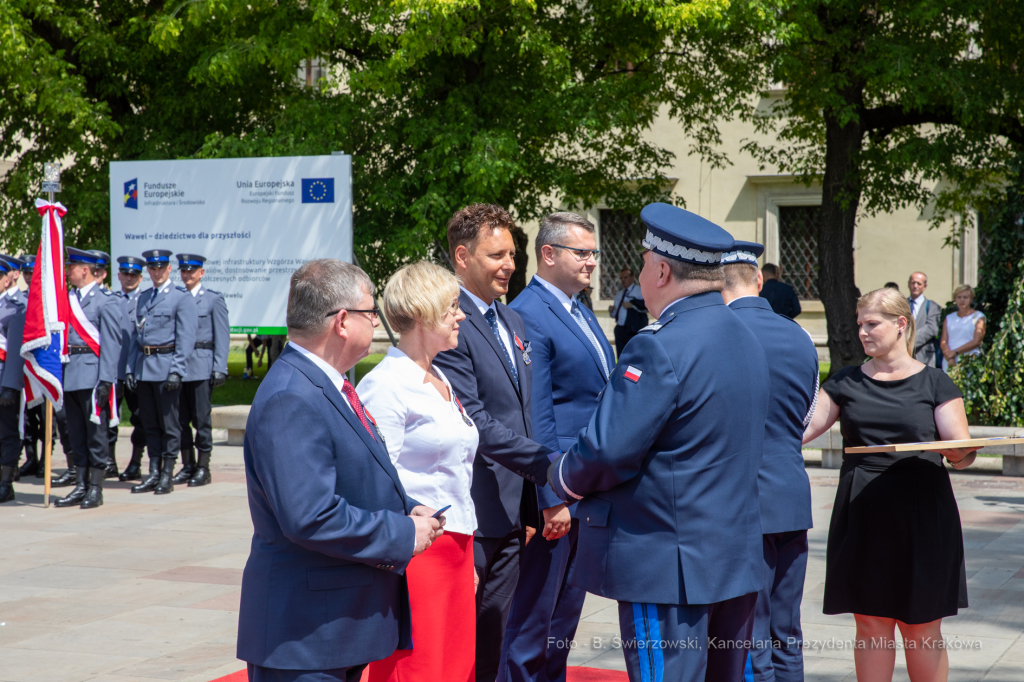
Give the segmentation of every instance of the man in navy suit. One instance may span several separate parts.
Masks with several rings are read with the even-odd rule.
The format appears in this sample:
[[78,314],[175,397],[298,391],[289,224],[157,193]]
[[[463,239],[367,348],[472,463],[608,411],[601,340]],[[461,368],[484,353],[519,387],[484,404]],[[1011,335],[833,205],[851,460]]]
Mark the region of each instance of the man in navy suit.
[[357,267],[330,258],[306,263],[292,275],[287,315],[290,342],[261,383],[248,418],[244,446],[248,498],[254,530],[250,555],[243,574],[236,656],[247,663],[250,682],[356,682],[366,664],[412,646],[405,568],[412,557],[423,552],[440,532],[443,522],[429,517],[435,512],[407,497],[379,433],[344,374],[367,354],[378,319],[369,278]]
[[[480,441],[474,462],[471,492],[479,525],[474,540],[474,560],[479,579],[477,594],[476,680],[493,682],[497,676],[506,620],[520,572],[521,549],[525,544],[525,526],[539,527],[536,484],[544,484],[551,449],[532,440],[531,409],[532,371],[530,338],[520,315],[496,300],[507,292],[514,265],[513,220],[506,210],[497,205],[475,204],[456,212],[448,224],[449,252],[454,270],[464,283],[459,303],[467,319],[461,324],[457,348],[437,355],[434,363],[442,369],[479,432]],[[560,537],[569,531],[570,520],[560,503],[543,511],[543,535],[549,539]]]
[[[575,213],[555,213],[542,220],[535,242],[538,273],[509,307],[522,315],[531,345],[533,439],[554,450],[568,450],[590,420],[615,362],[615,355],[592,311],[573,298],[589,285],[598,255],[594,224]],[[535,536],[524,550],[520,577],[507,626],[499,680],[545,682],[565,681],[569,647],[564,644],[574,639],[586,592],[571,583],[580,523],[573,517],[569,533],[556,541]],[[553,508],[561,502],[550,489],[538,488],[541,508]]]
[[591,422],[574,445],[549,468],[549,482],[562,500],[579,500],[580,533],[573,584],[618,602],[621,637],[628,675],[633,682],[740,680],[751,636],[756,595],[762,584],[761,530],[757,497],[757,481],[769,394],[768,364],[755,336],[723,302],[724,273],[719,260],[735,241],[724,229],[678,207],[656,202],[640,212],[646,229],[644,267],[639,277],[645,303],[657,320],[630,341],[611,376]]
[[800,611],[807,561],[807,530],[812,527],[811,492],[802,454],[802,435],[811,418],[818,390],[818,356],[810,336],[795,322],[774,312],[767,300],[758,296],[762,281],[757,262],[764,249],[760,244],[737,241],[732,252],[724,254],[726,285],[722,295],[727,304],[756,336],[770,362],[768,366],[771,385],[771,394],[765,427],[763,456],[758,474],[758,495],[763,538],[764,581],[758,593],[754,625],[754,642],[747,673],[750,679],[760,682],[800,682],[804,679],[801,643]]

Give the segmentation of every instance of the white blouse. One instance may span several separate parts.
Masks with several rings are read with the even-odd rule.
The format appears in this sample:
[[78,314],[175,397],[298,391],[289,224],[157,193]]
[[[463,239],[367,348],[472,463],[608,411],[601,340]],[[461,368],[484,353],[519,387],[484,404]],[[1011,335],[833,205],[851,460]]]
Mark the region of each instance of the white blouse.
[[461,408],[448,380],[435,365],[434,370],[448,387],[452,399],[446,401],[432,384],[425,381],[426,373],[410,357],[392,346],[383,360],[360,381],[357,391],[366,408],[374,418],[407,494],[421,503],[436,509],[452,505],[444,514],[447,520],[445,530],[470,536],[478,527],[471,492],[473,460],[480,440],[477,428]]
[[[985,319],[984,313],[976,310],[966,316],[960,317],[956,311],[946,316],[945,323],[948,336],[947,344],[950,349],[955,349],[971,341],[975,335],[976,324],[979,319]],[[980,347],[966,352],[961,355],[979,355],[981,351]],[[943,356],[943,370],[948,370],[949,366],[948,362]]]

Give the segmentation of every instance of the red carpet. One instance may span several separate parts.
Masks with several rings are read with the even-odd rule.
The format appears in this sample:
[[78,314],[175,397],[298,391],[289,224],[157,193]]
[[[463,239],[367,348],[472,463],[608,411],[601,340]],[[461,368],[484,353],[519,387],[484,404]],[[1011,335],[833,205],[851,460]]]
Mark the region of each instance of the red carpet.
[[[627,682],[627,675],[623,672],[583,667],[568,667],[567,682]],[[247,682],[248,678],[245,669],[237,672],[210,682]]]

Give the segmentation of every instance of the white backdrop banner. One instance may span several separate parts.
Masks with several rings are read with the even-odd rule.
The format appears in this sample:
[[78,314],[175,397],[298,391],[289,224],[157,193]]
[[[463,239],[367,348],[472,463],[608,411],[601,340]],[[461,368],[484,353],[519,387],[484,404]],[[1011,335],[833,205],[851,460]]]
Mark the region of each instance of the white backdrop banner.
[[[110,171],[112,273],[116,273],[118,256],[138,256],[150,249],[169,249],[175,254],[197,254],[207,258],[203,285],[224,294],[233,333],[284,334],[289,278],[302,263],[325,256],[352,262],[352,205],[351,156],[345,155],[326,156],[197,160],[111,162]],[[172,278],[180,285],[174,258]],[[114,276],[114,290],[120,289]]]

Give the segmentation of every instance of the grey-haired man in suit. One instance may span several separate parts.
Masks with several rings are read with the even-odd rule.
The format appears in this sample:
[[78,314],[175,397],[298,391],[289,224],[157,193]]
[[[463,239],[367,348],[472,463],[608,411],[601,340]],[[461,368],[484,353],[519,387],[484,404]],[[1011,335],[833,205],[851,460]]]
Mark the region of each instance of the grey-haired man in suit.
[[80,506],[83,510],[103,505],[102,489],[109,458],[108,430],[111,412],[110,398],[116,378],[121,339],[118,332],[120,307],[115,298],[101,288],[95,278],[98,267],[97,256],[90,252],[69,247],[66,268],[67,280],[73,288],[69,295],[72,299],[72,306],[79,308],[85,320],[73,321],[68,332],[69,362],[65,365],[63,378],[64,402],[68,432],[76,467],[76,485],[67,496],[56,501],[55,507]]
[[154,249],[143,253],[153,286],[139,295],[134,317],[134,327],[125,380],[128,390],[137,390],[140,413],[145,429],[150,460],[149,475],[142,483],[132,488],[132,493],[170,494],[173,490],[173,469],[180,447],[179,399],[182,382],[186,373],[188,358],[194,351],[197,323],[196,307],[187,292],[172,285],[170,278],[170,250]]
[[911,295],[908,299],[915,322],[915,336],[914,353],[915,359],[930,366],[936,366],[936,345],[935,340],[939,333],[942,314],[942,306],[933,301],[928,300],[924,295],[928,282],[926,273],[920,272],[913,272],[907,284]]
[[[182,468],[173,479],[174,484],[187,483],[189,487],[203,486],[211,482],[210,467],[212,444],[211,390],[226,383],[227,364],[230,341],[230,329],[226,302],[220,293],[202,286],[205,257],[193,254],[177,254],[179,272],[187,292],[196,304],[198,317],[195,352],[189,356],[180,399],[181,443]],[[196,431],[193,439],[192,426]]]

